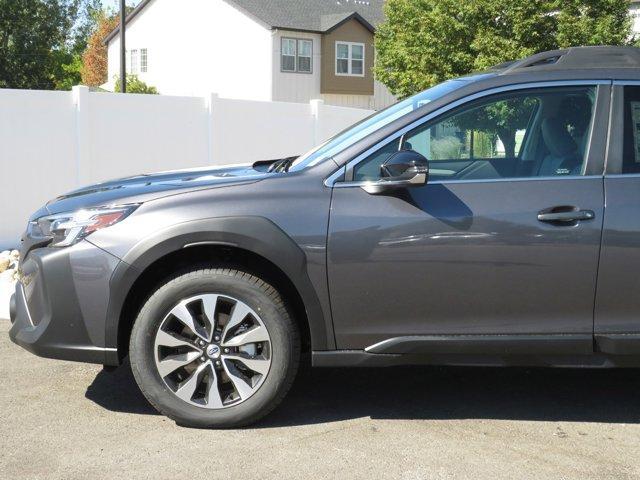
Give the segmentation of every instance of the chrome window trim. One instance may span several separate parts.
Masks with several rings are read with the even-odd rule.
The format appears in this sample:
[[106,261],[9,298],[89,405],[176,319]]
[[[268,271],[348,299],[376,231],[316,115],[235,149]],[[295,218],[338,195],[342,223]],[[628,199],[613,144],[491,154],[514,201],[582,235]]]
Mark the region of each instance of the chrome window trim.
[[346,173],[346,166],[344,165],[334,172],[328,177],[324,180],[323,184],[327,187],[331,187],[341,185],[345,182],[337,182],[338,179]]
[[[587,175],[583,176],[577,175],[571,176],[546,176],[524,177],[505,178],[483,179],[455,180],[447,180],[429,181],[427,185],[435,185],[442,184],[446,185],[453,184],[468,184],[472,183],[476,184],[483,183],[510,182],[537,181],[577,180],[590,179],[603,179],[604,175]],[[336,188],[351,188],[376,185],[382,182],[376,181],[339,182],[336,182],[331,185],[327,183],[329,179],[327,179],[324,185]],[[625,178],[631,175],[624,175]]]
[[[613,80],[595,79],[593,80],[568,80],[533,82],[507,85],[484,90],[457,100],[446,105],[435,111],[430,113],[402,128],[380,142],[361,153],[341,167],[338,171],[344,168],[345,174],[360,162],[376,151],[423,124],[451,110],[474,100],[500,93],[537,88],[572,86],[588,86],[611,85]],[[561,179],[574,178],[589,178],[594,176],[563,176],[559,177],[527,177],[503,179],[468,180],[449,180],[434,182],[429,182],[434,184],[441,183],[457,183],[468,182],[530,180],[534,179],[555,178]],[[349,186],[360,186],[364,184],[373,182],[339,182],[335,181],[339,177],[334,177],[335,172],[324,180],[324,184],[329,187],[337,187],[341,184],[349,184]],[[334,178],[333,184],[328,180]],[[595,175],[596,178],[602,175]]]
[[622,86],[629,85],[636,86],[640,85],[640,80],[614,80],[613,83],[614,86]]

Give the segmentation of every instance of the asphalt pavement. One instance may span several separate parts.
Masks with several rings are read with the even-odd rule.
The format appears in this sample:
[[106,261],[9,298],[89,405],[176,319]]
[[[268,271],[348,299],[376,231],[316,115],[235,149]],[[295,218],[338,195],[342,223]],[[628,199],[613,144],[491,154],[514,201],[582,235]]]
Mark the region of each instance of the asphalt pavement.
[[170,479],[185,478],[206,480],[297,479],[600,479],[640,479],[640,370],[602,370],[457,368],[319,369],[304,372],[280,407],[264,420],[250,429],[225,431],[186,429],[157,414],[140,394],[126,365],[109,374],[99,366],[42,359],[34,356],[8,341],[9,322],[0,320],[0,479]]

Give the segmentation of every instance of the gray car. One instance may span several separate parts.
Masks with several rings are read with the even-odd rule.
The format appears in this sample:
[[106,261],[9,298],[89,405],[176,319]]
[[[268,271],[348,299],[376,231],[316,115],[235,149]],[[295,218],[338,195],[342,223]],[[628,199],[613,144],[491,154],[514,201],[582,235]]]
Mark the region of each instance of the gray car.
[[614,367],[640,366],[640,50],[634,48],[588,47],[546,52],[481,73],[442,83],[372,116],[302,156],[231,167],[141,175],[80,189],[52,200],[30,218],[21,249],[20,277],[12,303],[11,340],[39,356],[118,366],[128,356],[139,388],[158,410],[184,426],[231,427],[249,424],[271,411],[286,394],[302,361],[317,366],[385,366],[402,364],[519,365]]

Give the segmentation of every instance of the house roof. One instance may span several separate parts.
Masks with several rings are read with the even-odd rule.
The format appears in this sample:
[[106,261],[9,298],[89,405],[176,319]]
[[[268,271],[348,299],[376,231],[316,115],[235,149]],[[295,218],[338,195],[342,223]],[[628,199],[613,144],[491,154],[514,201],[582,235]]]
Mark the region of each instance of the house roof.
[[[355,19],[372,32],[384,19],[383,8],[384,0],[223,0],[228,3],[267,28],[324,33],[332,30],[347,21]],[[134,19],[152,0],[142,0],[138,5],[126,18],[126,24]],[[104,39],[105,44],[111,41],[119,32],[119,26]]]
[[383,8],[384,0],[225,0],[250,16],[271,28],[287,29],[303,31],[322,32],[329,31],[345,21],[354,17],[371,30],[384,20]]

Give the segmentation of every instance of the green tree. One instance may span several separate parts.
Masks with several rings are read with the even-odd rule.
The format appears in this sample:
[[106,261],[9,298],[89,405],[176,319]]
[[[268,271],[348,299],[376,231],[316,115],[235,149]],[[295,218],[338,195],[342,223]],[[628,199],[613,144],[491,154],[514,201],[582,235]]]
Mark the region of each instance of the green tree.
[[622,0],[593,0],[583,1],[572,0],[563,2],[558,15],[557,45],[561,48],[580,45],[618,45],[631,44],[636,41],[631,36],[632,21],[629,11],[629,2]]
[[[453,124],[461,130],[471,131],[475,139],[485,142],[489,138],[499,138],[504,146],[506,158],[515,158],[516,144],[516,135],[518,130],[525,129],[530,120],[536,104],[533,98],[519,99],[506,99],[475,109],[454,117]],[[477,135],[481,133],[485,135]]]
[[[157,87],[149,86],[135,75],[128,74],[127,77],[126,89],[127,93],[146,94],[158,94]],[[115,87],[114,91],[119,93],[120,89],[120,79],[116,78]]]
[[87,36],[86,32],[91,29],[91,12],[100,6],[99,0],[0,0],[0,88],[50,89],[59,88],[68,88],[80,81],[80,56],[86,45]]
[[399,97],[405,97],[445,80],[542,51],[570,46],[603,44],[616,45],[632,43],[628,0],[493,0],[477,0],[464,2],[459,0],[388,0],[385,4],[386,21],[378,27],[375,40],[377,56],[374,71],[377,78]]
[[[581,45],[621,45],[633,43],[628,0],[475,0],[466,2],[458,0],[387,0],[385,7],[386,21],[378,27],[375,39],[377,56],[374,71],[376,78],[386,85],[392,93],[402,98],[416,93],[445,80],[488,68],[494,65],[528,56],[542,51]],[[501,138],[507,156],[514,155],[516,144],[515,133],[525,125],[530,111],[529,105],[503,101],[459,119],[457,127],[471,129]]]

